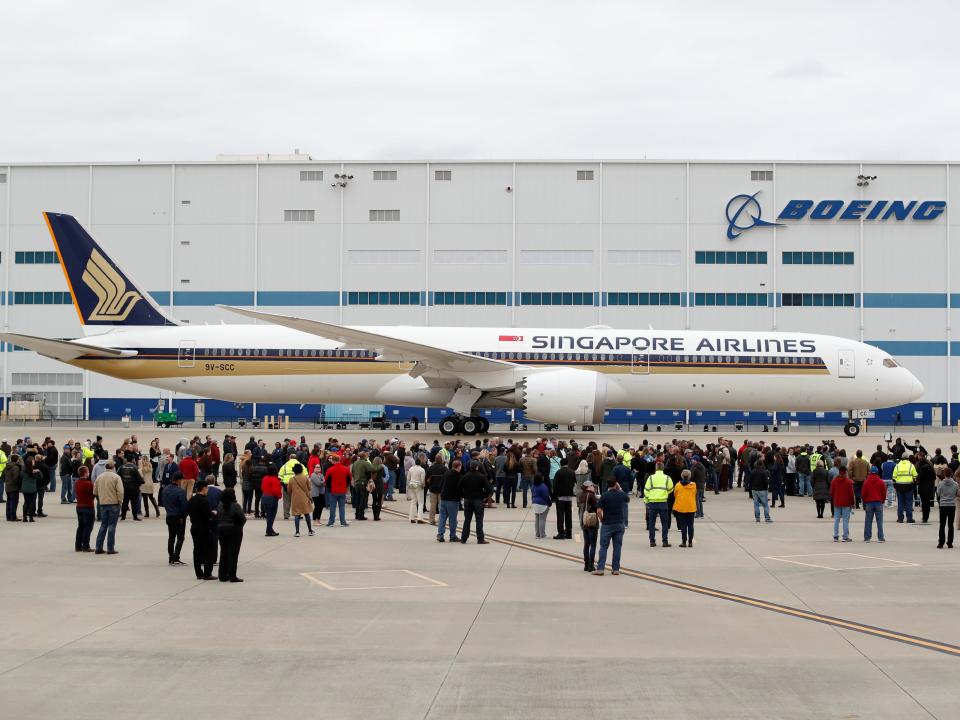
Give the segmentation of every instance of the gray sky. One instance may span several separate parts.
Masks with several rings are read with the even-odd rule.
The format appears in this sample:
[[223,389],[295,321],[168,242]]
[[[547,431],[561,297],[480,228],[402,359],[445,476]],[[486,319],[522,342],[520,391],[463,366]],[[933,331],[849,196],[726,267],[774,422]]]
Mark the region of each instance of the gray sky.
[[149,3],[110,0],[6,2],[0,16],[0,75],[4,110],[0,124],[0,161],[171,160],[211,159],[218,153],[290,153],[295,146],[317,158],[583,158],[960,159],[960,54],[955,45],[960,3],[944,0],[872,1],[584,2],[545,1],[421,2],[170,1]]

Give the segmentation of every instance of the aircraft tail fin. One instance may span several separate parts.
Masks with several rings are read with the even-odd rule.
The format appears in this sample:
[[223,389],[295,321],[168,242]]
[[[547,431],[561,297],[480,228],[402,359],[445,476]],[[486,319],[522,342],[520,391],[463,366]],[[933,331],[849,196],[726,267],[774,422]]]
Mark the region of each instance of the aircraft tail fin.
[[73,216],[59,213],[43,212],[49,230],[76,309],[85,332],[92,326],[114,327],[127,326],[167,326],[180,324],[167,317],[151,297],[124,274]]

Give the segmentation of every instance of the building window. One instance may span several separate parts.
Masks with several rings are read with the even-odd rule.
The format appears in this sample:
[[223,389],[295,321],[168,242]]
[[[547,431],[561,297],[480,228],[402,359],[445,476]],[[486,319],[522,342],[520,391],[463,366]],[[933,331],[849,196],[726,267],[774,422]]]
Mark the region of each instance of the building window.
[[352,291],[345,293],[348,305],[421,305],[421,293],[417,291],[408,292],[404,291]]
[[751,181],[773,181],[773,170],[751,170],[750,175]]
[[781,297],[781,306],[786,307],[856,307],[856,295],[851,293],[783,293]]
[[351,264],[361,264],[365,265],[372,264],[386,265],[403,264],[417,264],[420,260],[420,250],[412,250],[383,249],[385,250],[348,250],[348,259]]
[[593,250],[520,250],[520,264],[529,265],[542,265],[546,264],[559,265],[588,265],[593,263]]
[[707,307],[718,306],[768,306],[768,297],[767,293],[694,293],[694,305]]
[[680,266],[681,254],[679,250],[607,250],[607,262],[617,265],[670,266]]
[[400,209],[371,209],[369,212],[369,221],[374,222],[399,222],[400,218]]
[[433,255],[434,264],[468,264],[472,265],[483,264],[507,264],[507,250],[467,249],[435,249]]
[[463,291],[457,291],[453,292],[447,291],[438,291],[433,293],[433,305],[500,305],[502,306],[507,304],[507,292]]
[[452,181],[452,170],[435,170],[435,181]]
[[607,304],[611,306],[681,306],[681,293],[677,292],[612,292],[607,294]]
[[768,258],[766,251],[695,251],[695,264],[725,264],[729,265],[738,264],[767,264]]
[[315,219],[315,210],[284,210],[284,222],[313,222]]
[[594,178],[594,170],[577,170],[576,177],[578,181],[592,181]]
[[854,265],[854,253],[846,251],[784,251],[782,254],[782,264],[803,265]]
[[397,181],[397,170],[373,170],[373,181]]
[[15,305],[64,305],[72,303],[69,293],[64,291],[17,291],[13,293]]
[[82,385],[82,373],[12,373],[12,385],[27,385],[34,386],[38,385],[53,386],[73,386]]
[[8,183],[7,182],[7,173],[0,173],[0,184]]
[[591,292],[520,292],[520,305],[547,306],[554,305],[559,306],[590,306],[594,305],[594,294]]
[[323,180],[323,170],[301,170],[299,173],[299,178],[301,182],[314,182]]
[[59,259],[55,251],[15,251],[15,264],[59,264]]

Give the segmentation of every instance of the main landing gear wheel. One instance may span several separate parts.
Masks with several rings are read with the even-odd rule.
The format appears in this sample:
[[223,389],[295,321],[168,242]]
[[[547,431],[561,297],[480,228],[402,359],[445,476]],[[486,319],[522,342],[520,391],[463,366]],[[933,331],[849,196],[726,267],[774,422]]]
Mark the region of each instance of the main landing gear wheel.
[[844,425],[844,433],[849,437],[855,437],[859,435],[860,431],[860,426],[857,422],[849,421]]
[[447,436],[456,434],[461,432],[461,418],[454,416],[449,416],[440,421],[439,427],[440,433]]
[[478,416],[461,417],[461,416],[452,415],[443,419],[439,425],[439,429],[442,435],[453,435],[458,434],[473,435],[485,433],[489,430],[489,420]]

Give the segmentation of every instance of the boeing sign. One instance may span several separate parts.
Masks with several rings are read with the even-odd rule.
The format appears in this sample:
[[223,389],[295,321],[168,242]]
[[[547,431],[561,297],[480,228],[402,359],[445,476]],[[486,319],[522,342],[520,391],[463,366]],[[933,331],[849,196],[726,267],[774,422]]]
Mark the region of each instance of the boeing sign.
[[[901,221],[931,221],[941,216],[946,208],[946,200],[850,200],[820,200],[799,199],[787,201],[776,220],[808,220]],[[727,239],[734,240],[745,231],[754,227],[785,226],[783,222],[773,222],[762,219],[762,211],[756,193],[752,195],[741,194],[731,198],[726,207]]]
[[734,196],[727,204],[725,213],[728,223],[727,234],[728,240],[734,240],[743,232],[754,227],[763,226],[777,226],[783,224],[766,221],[761,218],[762,212],[759,202],[756,198],[759,191],[751,195],[743,194]]

